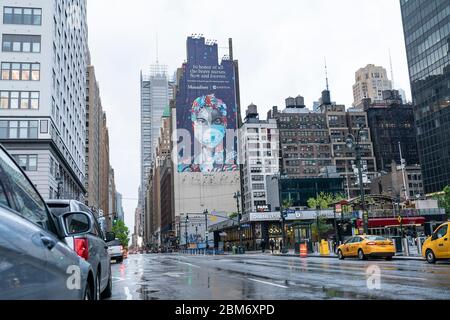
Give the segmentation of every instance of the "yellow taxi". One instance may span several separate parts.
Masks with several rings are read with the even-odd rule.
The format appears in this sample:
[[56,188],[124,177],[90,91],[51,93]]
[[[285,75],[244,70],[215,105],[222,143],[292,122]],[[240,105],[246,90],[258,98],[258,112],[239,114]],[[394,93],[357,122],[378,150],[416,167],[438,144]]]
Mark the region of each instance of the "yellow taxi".
[[348,257],[357,257],[361,260],[365,260],[369,257],[380,257],[390,261],[395,254],[396,250],[393,242],[383,237],[379,236],[373,236],[359,235],[348,239],[345,243],[338,247],[338,256],[340,260],[342,260]]
[[433,264],[438,260],[450,259],[450,223],[448,222],[442,225],[434,232],[432,236],[425,241],[422,248],[422,254],[426,259],[428,263]]

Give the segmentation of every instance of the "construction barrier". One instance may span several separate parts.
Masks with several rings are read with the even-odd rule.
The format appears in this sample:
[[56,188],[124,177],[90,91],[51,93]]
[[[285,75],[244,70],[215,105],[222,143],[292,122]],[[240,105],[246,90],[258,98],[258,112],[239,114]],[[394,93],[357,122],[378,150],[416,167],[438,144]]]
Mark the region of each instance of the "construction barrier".
[[330,255],[330,252],[329,245],[328,241],[324,240],[322,240],[320,244],[320,254],[323,255]]
[[300,247],[300,257],[303,258],[307,258],[308,254],[308,249],[306,244],[301,244]]

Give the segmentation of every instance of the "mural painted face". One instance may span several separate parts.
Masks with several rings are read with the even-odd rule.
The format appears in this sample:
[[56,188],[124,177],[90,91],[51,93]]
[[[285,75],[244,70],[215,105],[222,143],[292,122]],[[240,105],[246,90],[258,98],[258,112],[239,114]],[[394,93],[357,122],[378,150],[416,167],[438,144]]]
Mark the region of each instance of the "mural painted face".
[[223,143],[225,137],[227,124],[227,108],[223,101],[217,98],[213,95],[199,97],[194,101],[192,109],[192,120],[195,138],[201,145],[213,150]]

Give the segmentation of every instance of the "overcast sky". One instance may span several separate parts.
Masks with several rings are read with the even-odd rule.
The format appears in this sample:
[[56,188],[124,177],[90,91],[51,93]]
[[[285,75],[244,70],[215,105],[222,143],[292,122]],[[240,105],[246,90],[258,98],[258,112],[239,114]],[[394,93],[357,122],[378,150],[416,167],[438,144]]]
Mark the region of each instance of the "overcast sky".
[[390,77],[389,50],[391,50],[396,87],[405,89],[410,100],[410,89],[399,1],[391,0],[229,0],[88,0],[89,43],[92,59],[100,86],[102,102],[107,113],[110,138],[111,162],[115,170],[117,190],[123,194],[127,226],[132,230],[134,223],[134,213],[137,203],[140,169],[140,119],[139,74],[156,61],[156,33],[159,40],[159,62],[168,65],[171,74],[186,60],[186,37],[194,33],[203,34],[206,38],[218,41],[221,56],[227,54],[228,38],[233,38],[235,59],[240,61],[241,98],[243,110],[252,102],[258,106],[260,114],[265,118],[266,112],[273,106],[283,107],[285,97],[303,95],[308,108],[317,100],[325,86],[324,60],[327,60],[332,100],[350,107],[353,101],[352,87],[356,70],[370,63],[386,67]]

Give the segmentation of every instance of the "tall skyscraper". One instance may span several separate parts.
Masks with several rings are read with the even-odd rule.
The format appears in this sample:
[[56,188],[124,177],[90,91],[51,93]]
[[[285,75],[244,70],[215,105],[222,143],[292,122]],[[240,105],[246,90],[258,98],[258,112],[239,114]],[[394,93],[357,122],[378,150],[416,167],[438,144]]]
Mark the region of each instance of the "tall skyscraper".
[[367,112],[368,124],[370,129],[377,166],[378,171],[391,172],[393,161],[400,165],[402,159],[405,160],[407,165],[419,165],[416,137],[416,129],[414,119],[413,106],[410,104],[404,104],[398,90],[384,91],[383,94],[384,101],[368,105],[363,109]]
[[372,64],[370,64],[365,67],[358,70],[355,74],[355,83],[353,87],[354,100],[353,107],[361,108],[365,99],[370,99],[374,102],[382,101],[383,99],[382,92],[386,90],[392,90],[392,81],[388,79],[387,73],[386,69],[380,66],[376,66]]
[[417,140],[420,160],[422,168],[424,187],[426,193],[432,193],[442,191],[444,187],[450,184],[450,50],[450,0],[401,0],[401,7],[413,100],[415,107],[415,118],[417,129]]
[[[208,41],[202,36],[192,36],[187,38],[187,60],[179,71],[176,101],[176,116],[173,120],[173,127],[177,134],[177,141],[174,174],[174,180],[175,216],[184,221],[186,213],[190,215],[191,222],[197,217],[191,215],[200,214],[203,218],[199,221],[205,221],[203,214],[205,210],[216,213],[220,216],[225,216],[237,211],[237,202],[240,206],[240,197],[234,198],[234,194],[241,191],[237,144],[238,136],[238,83],[236,77],[236,65],[230,48],[230,55],[223,57],[219,62],[219,47],[215,41]],[[187,230],[191,242],[194,236],[200,243],[205,237],[204,231],[197,234],[195,230]],[[181,243],[185,244],[186,238],[181,236]]]
[[73,1],[34,0],[24,1],[2,0],[1,5],[1,36],[2,46],[0,54],[1,68],[0,93],[0,141],[11,153],[25,170],[44,198],[71,198],[83,201],[86,190],[84,183],[85,175],[86,103],[87,37],[86,0]]
[[165,110],[169,105],[170,100],[173,96],[173,83],[169,81],[167,70],[167,66],[156,64],[150,67],[150,72],[146,74],[141,73],[141,186],[140,193],[141,219],[141,223],[145,224],[148,213],[146,209],[146,195],[148,184],[148,177],[152,166],[152,162],[156,161],[155,156],[155,149],[157,146],[162,123],[161,119]]

